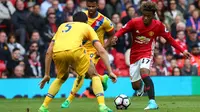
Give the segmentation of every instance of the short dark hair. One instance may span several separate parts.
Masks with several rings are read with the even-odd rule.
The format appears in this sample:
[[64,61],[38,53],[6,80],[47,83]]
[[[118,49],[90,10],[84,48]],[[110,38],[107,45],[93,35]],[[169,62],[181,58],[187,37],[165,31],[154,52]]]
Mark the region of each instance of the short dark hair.
[[191,49],[192,47],[192,49],[200,47],[197,45],[199,44],[195,44],[193,45],[192,45]]
[[157,11],[157,7],[155,3],[150,1],[145,2],[147,3],[142,4],[141,9],[142,13],[144,11],[149,11],[155,13]]
[[98,3],[98,0],[87,0],[87,2],[94,2]]
[[14,52],[18,50],[20,51],[20,49],[19,48],[15,48],[11,51]]
[[87,15],[83,12],[77,12],[77,13],[73,15],[73,21],[76,22],[82,22],[86,23],[88,20],[88,19]]

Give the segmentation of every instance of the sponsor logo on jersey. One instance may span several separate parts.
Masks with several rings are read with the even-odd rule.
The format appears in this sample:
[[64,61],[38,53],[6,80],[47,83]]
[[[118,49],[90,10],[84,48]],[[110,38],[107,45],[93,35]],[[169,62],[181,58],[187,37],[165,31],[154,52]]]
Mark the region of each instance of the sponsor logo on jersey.
[[135,38],[138,39],[134,41],[140,44],[148,44],[150,41],[150,39],[144,36],[138,36]]

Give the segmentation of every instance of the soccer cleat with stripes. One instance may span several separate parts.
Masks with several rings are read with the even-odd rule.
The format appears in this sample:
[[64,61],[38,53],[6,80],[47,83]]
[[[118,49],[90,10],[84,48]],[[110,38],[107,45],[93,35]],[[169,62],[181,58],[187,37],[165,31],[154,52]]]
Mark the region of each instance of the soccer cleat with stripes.
[[155,100],[150,100],[147,107],[143,109],[146,110],[153,110],[158,109],[158,105],[156,104]]
[[70,102],[68,100],[64,100],[66,101],[61,104],[61,108],[69,108]]
[[49,108],[47,108],[43,105],[39,108],[38,112],[49,112],[48,109]]

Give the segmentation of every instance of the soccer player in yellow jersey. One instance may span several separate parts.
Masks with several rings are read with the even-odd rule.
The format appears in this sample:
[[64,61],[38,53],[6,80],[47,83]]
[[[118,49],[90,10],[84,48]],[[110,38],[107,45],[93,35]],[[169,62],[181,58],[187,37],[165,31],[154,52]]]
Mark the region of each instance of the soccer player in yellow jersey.
[[73,86],[78,86],[79,89],[82,85],[85,74],[88,70],[88,68],[92,75],[93,73],[92,82],[92,87],[95,94],[96,94],[99,105],[99,108],[100,112],[112,112],[112,110],[110,109],[105,105],[103,88],[101,84],[100,78],[94,70],[90,70],[90,61],[89,57],[86,53],[86,52],[85,48],[81,45],[83,40],[87,40],[91,41],[96,50],[98,51],[100,56],[103,60],[106,66],[110,76],[113,80],[114,82],[116,81],[116,77],[114,73],[113,73],[109,64],[108,55],[106,51],[101,44],[95,32],[92,28],[92,27],[87,24],[82,22],[87,22],[87,18],[86,14],[82,12],[79,12],[73,16],[73,18],[75,22],[72,22],[64,23],[59,26],[58,30],[52,40],[47,51],[45,61],[45,75],[41,82],[40,83],[40,88],[42,89],[47,81],[48,83],[50,79],[49,73],[50,71],[51,60],[53,59],[56,67],[58,71],[57,77],[56,78],[51,85],[43,103],[39,109],[39,112],[49,112],[48,110],[48,106],[56,94],[59,90],[61,86],[66,80],[68,77],[69,66],[72,66],[78,75],[75,81],[75,85]]
[[[106,17],[97,11],[98,7],[98,1],[96,0],[87,0],[87,8],[89,9],[83,12],[88,16],[88,20],[87,24],[89,24],[96,32],[101,43],[105,48],[109,46],[110,45],[110,41],[112,37],[114,34],[114,27],[111,21]],[[87,54],[91,57],[89,58],[93,61],[90,63],[94,65],[90,65],[95,69],[95,65],[96,65],[99,59],[99,56],[97,56],[97,52],[95,48],[93,46],[91,41],[86,41],[84,42],[84,46],[87,50]],[[69,106],[70,102],[71,103],[75,96],[75,93],[79,90],[75,88],[73,88],[72,91],[69,96],[66,100],[65,107],[63,103],[64,108],[70,107]],[[99,75],[100,78],[103,86],[103,89],[106,90],[107,88],[107,84],[108,76],[106,75],[103,76]],[[109,37],[108,42],[107,41],[104,45],[104,38],[106,32]],[[93,74],[87,73],[91,76]]]

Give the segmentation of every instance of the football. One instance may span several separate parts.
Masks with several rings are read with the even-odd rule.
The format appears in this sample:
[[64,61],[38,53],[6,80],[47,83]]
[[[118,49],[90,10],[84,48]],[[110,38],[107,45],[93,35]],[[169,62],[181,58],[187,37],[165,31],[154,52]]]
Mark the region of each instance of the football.
[[123,94],[120,94],[120,95],[116,97],[114,101],[115,105],[118,110],[124,110],[129,108],[127,107],[129,107],[131,103],[129,98],[127,98],[129,97]]

